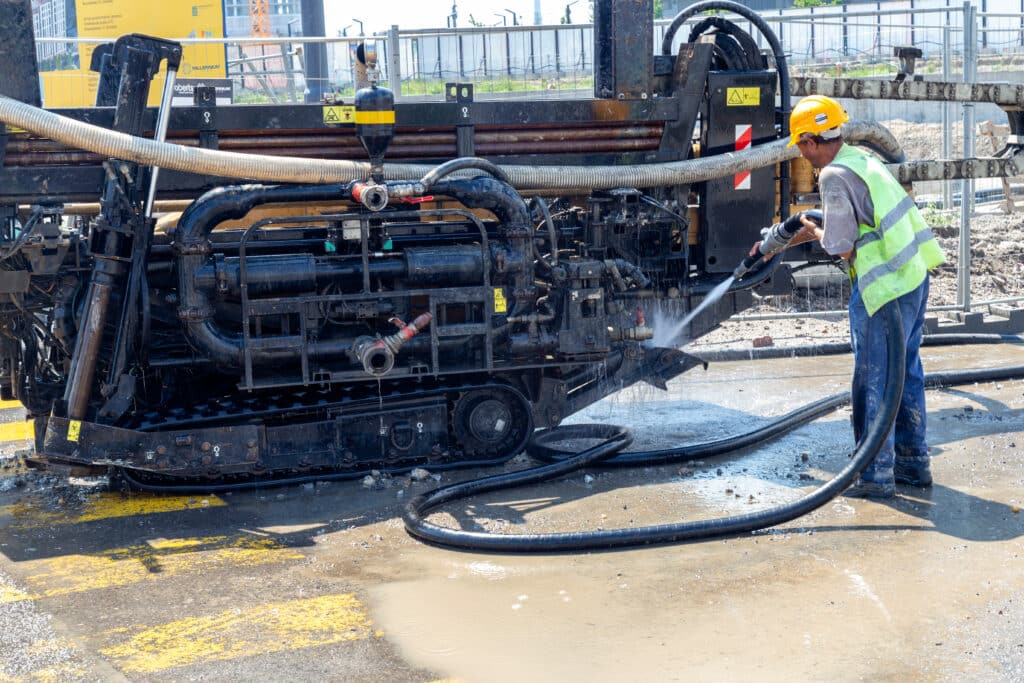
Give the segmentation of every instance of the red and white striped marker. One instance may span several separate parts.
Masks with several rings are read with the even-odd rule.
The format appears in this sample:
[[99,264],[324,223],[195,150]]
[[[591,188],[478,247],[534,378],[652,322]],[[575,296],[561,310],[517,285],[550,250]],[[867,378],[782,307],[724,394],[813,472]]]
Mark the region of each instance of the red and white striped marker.
[[[740,151],[750,148],[752,141],[752,125],[735,125],[735,147],[736,151]],[[734,190],[751,190],[751,171],[740,172],[734,175]]]

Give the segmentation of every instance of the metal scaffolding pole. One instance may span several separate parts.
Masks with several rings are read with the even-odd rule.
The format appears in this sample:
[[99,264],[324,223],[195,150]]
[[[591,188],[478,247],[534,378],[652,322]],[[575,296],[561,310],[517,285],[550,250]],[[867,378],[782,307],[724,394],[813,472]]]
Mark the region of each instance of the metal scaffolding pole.
[[[961,223],[959,245],[957,306],[964,311],[970,311],[970,274],[971,264],[970,241],[970,222],[973,211],[974,199],[974,181],[970,179],[961,180]],[[968,2],[964,2],[963,16],[963,52],[964,58],[963,79],[965,83],[975,82],[977,74],[977,10]],[[965,158],[973,157],[975,150],[975,107],[973,103],[964,103],[963,108],[963,131],[964,135],[963,154]]]
[[[950,159],[952,155],[952,122],[953,114],[952,110],[953,104],[948,102],[941,105],[942,125],[942,159]],[[951,30],[948,25],[943,28],[943,81],[950,82],[952,78],[952,59]],[[943,209],[950,212],[953,208],[952,191],[952,181],[946,180],[942,183],[943,193]]]

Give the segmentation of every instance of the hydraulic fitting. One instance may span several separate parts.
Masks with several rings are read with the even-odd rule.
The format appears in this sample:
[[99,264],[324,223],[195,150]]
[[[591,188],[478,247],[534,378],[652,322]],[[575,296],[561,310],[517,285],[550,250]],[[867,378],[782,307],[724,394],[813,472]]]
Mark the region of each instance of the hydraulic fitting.
[[383,376],[393,369],[396,355],[401,347],[410,339],[430,323],[432,315],[428,312],[420,315],[412,323],[407,325],[397,317],[393,317],[389,320],[399,328],[398,332],[378,339],[365,336],[357,338],[352,348],[352,353],[368,374],[375,376]]
[[368,183],[357,183],[352,186],[352,195],[355,200],[358,201],[371,211],[376,212],[383,210],[388,205],[388,189],[386,186],[372,182]]

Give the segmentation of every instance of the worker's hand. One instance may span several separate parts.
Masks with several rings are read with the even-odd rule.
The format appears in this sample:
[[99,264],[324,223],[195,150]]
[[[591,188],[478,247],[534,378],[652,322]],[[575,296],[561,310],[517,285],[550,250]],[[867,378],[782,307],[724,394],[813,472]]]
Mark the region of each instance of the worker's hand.
[[763,242],[759,241],[755,243],[754,244],[749,252],[749,256],[754,256],[757,254],[760,247],[762,243]]
[[800,214],[800,221],[803,227],[794,237],[791,243],[793,245],[807,242],[815,240],[820,240],[823,235],[823,228],[805,214]]
[[788,244],[788,246],[794,246],[821,239],[823,234],[823,230],[819,225],[804,214],[800,214],[799,219],[802,227],[796,232]]

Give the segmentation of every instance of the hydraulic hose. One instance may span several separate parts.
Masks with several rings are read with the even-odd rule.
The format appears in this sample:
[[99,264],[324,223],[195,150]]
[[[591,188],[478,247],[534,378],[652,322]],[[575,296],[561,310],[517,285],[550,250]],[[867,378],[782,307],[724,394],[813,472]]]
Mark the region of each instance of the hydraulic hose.
[[604,442],[567,460],[528,470],[443,487],[414,498],[405,508],[404,519],[407,532],[423,540],[445,546],[478,550],[519,552],[574,551],[633,546],[644,544],[685,541],[744,533],[780,524],[804,515],[826,503],[847,488],[882,448],[895,419],[902,393],[905,370],[905,350],[901,317],[897,304],[891,301],[879,312],[885,319],[887,336],[886,379],[880,410],[857,446],[850,461],[832,480],[798,500],[761,511],[730,517],[625,529],[547,534],[498,535],[447,528],[427,521],[425,515],[431,510],[448,501],[488,491],[542,481],[611,458],[629,442],[628,432],[615,432],[611,438],[604,437],[613,428],[602,424],[599,438],[607,438]]
[[427,172],[419,181],[424,189],[424,193],[428,192],[438,180],[456,171],[473,169],[482,170],[488,173],[498,180],[508,184],[509,179],[497,165],[485,159],[474,157],[460,157],[441,164]]
[[539,208],[543,217],[549,235],[551,263],[543,262],[547,265],[554,267],[558,265],[558,248],[557,229],[554,225],[550,211],[546,203],[542,197],[538,195],[533,197],[529,203],[530,209]]
[[[246,154],[181,146],[128,135],[68,118],[0,95],[0,121],[65,144],[106,156],[169,169],[214,176],[269,182],[315,184],[344,183],[369,178],[370,163],[362,162]],[[631,187],[644,188],[691,184],[768,166],[799,156],[799,150],[788,146],[786,137],[739,152],[673,162],[616,166],[541,166],[513,165],[496,167],[507,175],[510,184],[518,189],[537,189],[592,190]],[[879,124],[852,120],[842,127],[846,141],[871,144],[887,150],[901,149],[892,134]],[[415,164],[385,164],[385,178],[392,180],[419,178],[434,170],[435,166]]]

